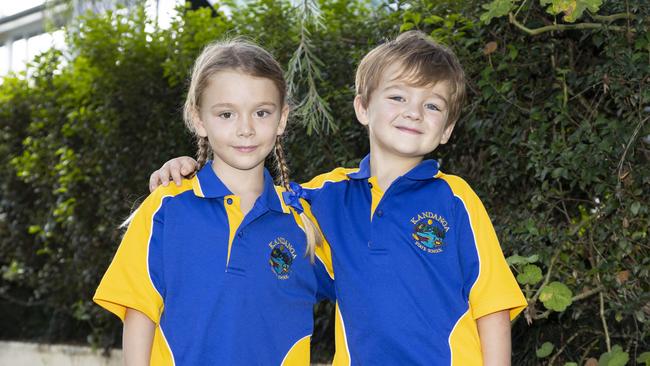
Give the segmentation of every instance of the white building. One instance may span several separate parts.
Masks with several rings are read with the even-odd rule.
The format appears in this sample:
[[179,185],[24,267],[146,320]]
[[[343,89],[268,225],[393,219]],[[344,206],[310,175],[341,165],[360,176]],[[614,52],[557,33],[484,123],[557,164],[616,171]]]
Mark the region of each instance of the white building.
[[35,55],[52,47],[65,48],[63,25],[75,16],[89,11],[102,12],[108,9],[112,9],[119,4],[131,7],[144,1],[146,4],[148,13],[157,19],[160,25],[164,28],[169,23],[174,7],[182,0],[34,0],[0,0],[0,76],[5,75],[9,72],[19,72],[25,70],[27,62],[33,59]]

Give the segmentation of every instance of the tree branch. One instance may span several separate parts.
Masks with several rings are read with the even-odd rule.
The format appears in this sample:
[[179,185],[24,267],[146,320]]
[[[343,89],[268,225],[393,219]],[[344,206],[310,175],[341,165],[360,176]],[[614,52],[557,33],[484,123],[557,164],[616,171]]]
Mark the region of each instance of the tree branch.
[[[606,29],[620,32],[629,30],[627,27],[617,26],[612,26],[601,23],[589,23],[567,24],[555,24],[533,29],[527,27],[516,20],[515,15],[509,12],[509,22],[529,35],[533,36],[552,31],[561,31],[583,29]],[[630,29],[631,33],[635,31],[634,29]]]

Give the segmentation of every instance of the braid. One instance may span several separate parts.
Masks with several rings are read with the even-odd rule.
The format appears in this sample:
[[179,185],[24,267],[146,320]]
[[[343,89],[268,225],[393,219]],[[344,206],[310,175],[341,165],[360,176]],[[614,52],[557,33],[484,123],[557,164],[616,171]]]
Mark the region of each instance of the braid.
[[206,163],[211,153],[211,148],[207,137],[198,137],[197,144],[198,145],[197,158],[198,170],[200,170]]
[[[322,245],[323,238],[314,221],[303,211],[299,216],[301,219],[307,239],[306,255],[309,255],[311,262],[313,263],[315,259],[315,248]],[[280,176],[281,184],[287,191],[291,190],[289,185],[290,179],[288,166],[286,162],[281,140],[281,136],[278,136],[276,140],[274,152],[278,171]]]
[[286,190],[290,190],[289,185],[290,178],[289,173],[290,172],[286,161],[282,144],[281,136],[277,136],[274,151],[277,167],[278,172],[280,175],[280,183]]

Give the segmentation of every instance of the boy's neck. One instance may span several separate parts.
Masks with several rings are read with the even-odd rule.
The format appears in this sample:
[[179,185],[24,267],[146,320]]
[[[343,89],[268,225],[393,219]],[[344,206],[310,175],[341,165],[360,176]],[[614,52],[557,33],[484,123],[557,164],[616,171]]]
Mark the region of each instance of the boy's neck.
[[384,153],[374,152],[371,149],[370,158],[371,175],[377,178],[377,182],[384,193],[397,178],[405,174],[417,166],[423,159],[423,157],[402,157]]

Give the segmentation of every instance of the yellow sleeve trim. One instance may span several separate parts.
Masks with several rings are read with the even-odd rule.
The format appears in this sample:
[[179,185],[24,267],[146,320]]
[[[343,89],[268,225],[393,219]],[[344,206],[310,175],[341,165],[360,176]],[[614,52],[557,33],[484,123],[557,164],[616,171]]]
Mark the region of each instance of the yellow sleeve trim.
[[358,168],[341,168],[339,167],[327,173],[321,174],[315,177],[311,180],[305,183],[301,184],[303,188],[310,189],[315,189],[322,188],[326,183],[331,182],[338,182],[350,179],[346,176],[359,170]]
[[285,366],[302,366],[309,365],[310,361],[310,345],[311,335],[307,335],[295,343],[288,352],[285,357],[281,365]]
[[502,310],[510,310],[511,320],[526,307],[527,303],[505,259],[491,221],[482,203],[476,194],[464,180],[456,176],[441,174],[440,178],[446,181],[456,197],[460,199],[464,206],[468,216],[479,260],[479,274],[470,291],[470,306],[474,319]]
[[96,303],[124,320],[126,309],[131,308],[141,312],[151,319],[154,323],[158,324],[163,307],[163,299],[153,283],[149,266],[149,250],[154,222],[154,217],[161,207],[165,197],[174,196],[192,188],[189,180],[185,180],[180,188],[173,185],[166,187],[160,187],[150,194],[132,216],[131,220],[120,245],[112,261],[100,283],[93,298]]

